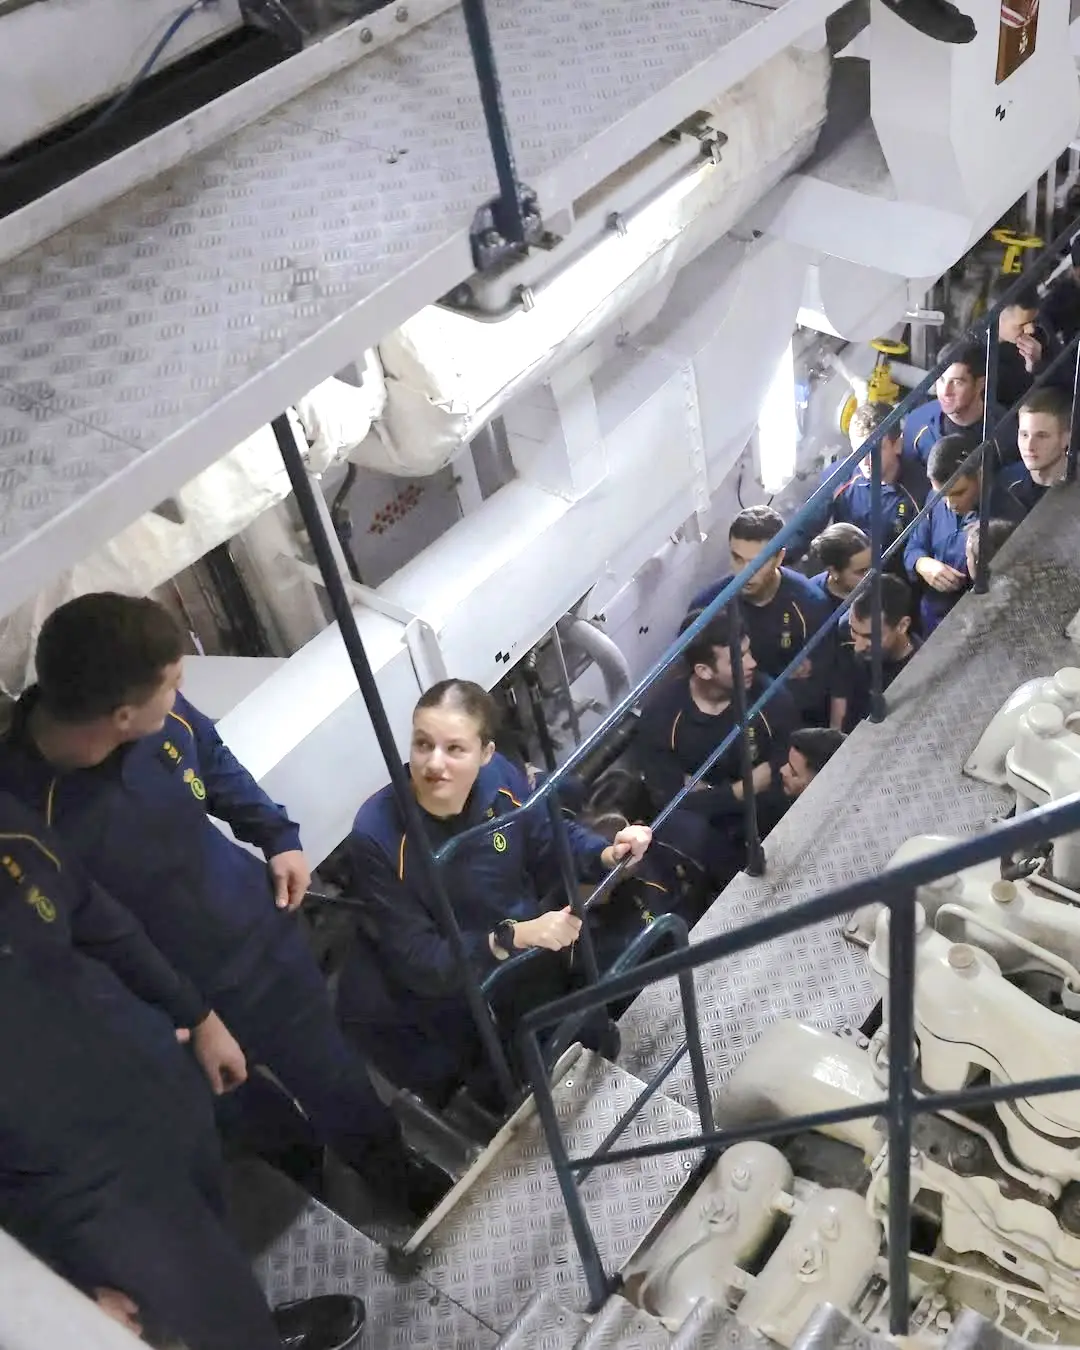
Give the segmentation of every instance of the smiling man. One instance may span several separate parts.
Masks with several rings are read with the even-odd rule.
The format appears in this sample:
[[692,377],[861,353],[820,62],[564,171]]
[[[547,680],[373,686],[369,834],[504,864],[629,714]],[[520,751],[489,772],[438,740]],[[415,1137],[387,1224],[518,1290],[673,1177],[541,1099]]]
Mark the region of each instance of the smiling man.
[[[388,1205],[426,1212],[445,1185],[405,1149],[396,1120],[376,1095],[364,1067],[336,1026],[323,978],[293,914],[304,898],[310,877],[296,825],[226,748],[210,720],[180,695],[185,637],[167,610],[151,600],[101,592],[82,596],[57,609],[44,623],[36,652],[38,683],[19,699],[10,733],[0,745],[0,784],[53,827],[93,878],[140,919],[154,944],[222,1016],[253,1063],[265,1065],[302,1109],[319,1143],[330,1145]],[[215,825],[217,818],[264,857],[243,849]],[[252,1110],[252,1084],[236,1094]]]
[[[913,411],[905,420],[903,432],[903,451],[906,456],[917,456],[925,467],[933,446],[945,436],[964,436],[973,450],[982,439],[985,385],[985,354],[980,344],[970,343],[958,348],[952,355],[951,363],[942,373],[935,386],[936,398]],[[995,433],[1000,463],[1011,463],[1017,459],[1014,428],[1007,424]],[[1003,415],[1004,409],[996,404],[991,406],[991,422]]]

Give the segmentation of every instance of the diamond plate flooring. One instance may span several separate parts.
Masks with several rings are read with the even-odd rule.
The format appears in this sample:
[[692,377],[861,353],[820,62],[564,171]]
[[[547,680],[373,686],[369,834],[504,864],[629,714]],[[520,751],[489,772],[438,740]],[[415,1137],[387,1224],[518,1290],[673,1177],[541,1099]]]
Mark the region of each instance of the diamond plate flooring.
[[489,1350],[499,1339],[492,1329],[419,1278],[403,1279],[388,1270],[385,1251],[318,1204],[311,1201],[291,1227],[257,1262],[257,1272],[272,1305],[327,1293],[353,1293],[363,1298],[368,1316],[361,1344],[376,1350],[408,1350],[412,1347],[457,1347],[461,1350]]
[[[534,1116],[523,1124],[520,1133],[420,1248],[422,1277],[441,1293],[500,1331],[506,1330],[533,1295],[554,1292],[568,1309],[584,1309],[587,1293],[574,1241],[538,1120]],[[595,1171],[580,1188],[592,1228],[608,1273],[620,1270],[682,1187],[696,1159],[669,1156]],[[643,1084],[621,1069],[586,1051],[555,1087],[555,1098],[564,1140],[571,1156],[587,1153],[601,1142],[620,1113],[629,1106]],[[620,1143],[627,1147],[698,1128],[696,1115],[657,1093],[628,1128]]]
[[[425,304],[467,278],[471,270],[467,234],[475,210],[494,194],[495,182],[462,16],[455,8],[295,98],[279,109],[0,266],[0,458],[9,490],[0,525],[0,614],[41,589],[55,574],[160,501]],[[565,205],[826,17],[837,0],[789,0],[774,8],[749,0],[490,0],[490,17],[520,176],[542,191],[546,211]],[[53,529],[51,560],[24,547],[78,511],[79,529]]]
[[[1080,602],[1080,486],[1072,485],[1047,496],[996,558],[988,596],[967,595],[889,691],[889,715],[882,725],[862,724],[767,840],[768,874],[759,880],[739,874],[694,929],[694,940],[736,928],[771,910],[790,907],[825,890],[876,873],[907,838],[920,833],[964,834],[978,831],[1011,808],[1008,794],[964,778],[960,769],[991,717],[1019,683],[1078,661],[1079,652],[1063,635]],[[875,1000],[864,953],[844,942],[839,922],[815,926],[698,972],[696,977],[706,1059],[714,1088],[733,1070],[766,1026],[780,1019],[799,1019],[833,1030],[860,1022]],[[643,992],[622,1018],[623,1064],[644,1079],[655,1070],[683,1036],[676,986],[668,982]],[[686,1059],[664,1086],[667,1093],[685,1104],[694,1100]]]

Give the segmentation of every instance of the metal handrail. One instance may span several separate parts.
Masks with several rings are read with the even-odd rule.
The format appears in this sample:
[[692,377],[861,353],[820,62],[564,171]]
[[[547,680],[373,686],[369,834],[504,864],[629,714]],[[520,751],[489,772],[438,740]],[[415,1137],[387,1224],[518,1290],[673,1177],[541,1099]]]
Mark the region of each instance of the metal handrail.
[[[593,1311],[613,1292],[574,1175],[631,1161],[699,1149],[718,1150],[744,1139],[774,1138],[842,1122],[884,1116],[887,1121],[889,1203],[887,1243],[888,1252],[891,1332],[908,1333],[912,1123],[915,1115],[1080,1090],[1080,1073],[919,1095],[913,1087],[914,1029],[915,898],[918,887],[1080,829],[1080,793],[1041,807],[941,851],[883,871],[869,879],[850,883],[783,911],[771,913],[740,928],[717,935],[525,1014],[518,1033],[546,1140],[578,1248]],[[889,1030],[888,1093],[883,1099],[817,1113],[754,1122],[730,1129],[700,1131],[697,1135],[671,1138],[614,1152],[603,1146],[586,1157],[569,1157],[559,1129],[552,1088],[539,1051],[539,1030],[675,976],[692,979],[694,971],[745,950],[846,914],[873,899],[889,909],[887,1015]]]
[[[367,708],[406,825],[406,832],[459,969],[463,992],[506,1103],[515,1097],[513,1077],[491,1021],[444,883],[443,867],[465,844],[504,828],[527,809],[544,809],[549,813],[559,869],[572,911],[584,920],[587,905],[625,869],[625,861],[618,864],[585,903],[577,885],[565,826],[555,795],[563,782],[624,718],[726,605],[738,606],[738,596],[747,582],[788,544],[814,505],[830,496],[854,464],[871,455],[874,511],[872,572],[868,583],[876,597],[872,609],[872,717],[883,716],[880,599],[881,564],[894,550],[882,550],[880,498],[880,448],[883,437],[899,432],[903,416],[917,407],[951,359],[947,354],[895,408],[864,444],[837,463],[800,511],[721,592],[665,653],[643,680],[611,711],[596,730],[518,808],[456,836],[432,854],[419,808],[401,760],[353,613],[339,563],[294,436],[284,415],[273,421],[275,434],[333,611]],[[1043,255],[964,336],[970,340],[985,333],[988,347],[996,347],[995,319],[1019,291],[1046,276],[1070,245],[1079,222],[1056,238]],[[824,641],[831,625],[825,625],[752,708],[746,710],[743,690],[736,691],[737,734],[745,739],[751,721],[811,650]],[[655,819],[654,828],[663,824],[734,739],[732,735]],[[744,754],[744,802],[751,867],[761,857]],[[587,923],[582,926],[583,963],[590,980],[599,977]],[[1075,477],[1080,436],[1074,434],[1068,472]],[[980,550],[979,570],[985,586],[986,548]],[[986,387],[986,404],[993,405],[994,388]],[[699,1100],[699,1114],[708,1107]]]
[[[558,790],[559,786],[644,697],[707,626],[709,621],[741,593],[748,581],[796,537],[814,506],[831,499],[834,489],[844,484],[854,466],[879,449],[882,440],[899,432],[905,415],[923,405],[940,375],[953,361],[947,353],[890,413],[861,446],[833,464],[831,472],[809,496],[803,506],[763,548],[756,558],[737,574],[664,653],[660,659],[587,738],[535,789],[521,806],[500,816],[497,822],[484,822],[454,836],[434,853],[437,863],[449,861],[466,843],[492,834]],[[1073,236],[1080,231],[1080,218],[1053,240],[1042,256],[1009,288],[995,306],[975,321],[949,346],[951,351],[996,331],[989,326],[1020,292],[1039,282],[1070,249]],[[995,420],[992,433],[1014,416],[1016,404]],[[785,682],[802,661],[795,659],[773,683]],[[930,498],[899,539],[906,538],[912,526],[925,515],[933,502]],[[1070,452],[1073,477],[1080,446],[1071,445]],[[993,404],[993,392],[987,385],[984,396],[987,407]],[[895,543],[881,555],[885,561],[896,552]],[[1045,383],[1049,370],[1041,372],[1033,385]],[[1075,340],[1054,360],[1054,367],[1075,344]],[[986,550],[980,550],[980,570],[984,565]]]

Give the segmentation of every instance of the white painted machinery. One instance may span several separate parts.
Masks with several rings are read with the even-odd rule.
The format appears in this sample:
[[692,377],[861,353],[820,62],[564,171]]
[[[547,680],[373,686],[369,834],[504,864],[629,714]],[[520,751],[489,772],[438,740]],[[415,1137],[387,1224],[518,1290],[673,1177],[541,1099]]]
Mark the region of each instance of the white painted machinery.
[[[1066,666],[1051,677],[1025,682],[1004,704],[984,732],[964,768],[967,775],[1013,790],[1017,814],[1080,791],[1080,680],[1080,669]],[[1080,890],[1080,839],[1069,835],[1056,841],[1047,861],[1040,870],[1049,873],[1044,884],[1055,882],[1072,896]]]
[[[940,1330],[961,1306],[974,1307],[1015,1334],[1075,1342],[1080,1332],[1080,1092],[1002,1102],[964,1116],[952,1111],[916,1117],[913,1139],[913,1331]],[[917,891],[914,1002],[917,1093],[956,1091],[978,1083],[1003,1084],[1076,1073],[1080,1065],[1080,910],[1069,890],[1042,876],[1042,868],[1009,868],[1008,862],[976,866]],[[782,1155],[753,1142],[731,1148],[693,1201],[653,1248],[638,1257],[632,1291],[646,1309],[671,1317],[696,1297],[739,1305],[739,1319],[765,1332],[778,1309],[762,1306],[784,1263],[754,1299],[754,1240],[800,1211],[800,1196],[832,1205],[835,1241],[856,1233],[869,1246],[851,1257],[843,1289],[830,1285],[822,1237],[802,1251],[834,1302],[869,1329],[878,1329],[882,1272],[875,1235],[851,1227],[858,1202],[861,1220],[881,1222],[887,1206],[887,1143],[882,1121],[866,1119],[825,1126],[818,1135],[784,1140]],[[887,1015],[871,1036],[838,1035],[793,1021],[772,1024],[720,1090],[717,1121],[731,1128],[881,1101],[887,1090],[890,1037]],[[854,916],[846,935],[867,946],[874,979],[884,997],[888,984],[888,911],[876,906]],[[1060,706],[1032,701],[1024,708],[1006,707],[1020,741],[1037,726],[1054,724],[1053,737],[1068,736]],[[891,868],[939,852],[957,840],[921,835],[906,842],[890,861]],[[740,1193],[723,1165],[737,1150],[744,1184]],[[847,1197],[843,1209],[834,1203],[838,1178]],[[1058,674],[1056,692],[1063,697],[1069,681]],[[790,1300],[802,1288],[793,1273]]]

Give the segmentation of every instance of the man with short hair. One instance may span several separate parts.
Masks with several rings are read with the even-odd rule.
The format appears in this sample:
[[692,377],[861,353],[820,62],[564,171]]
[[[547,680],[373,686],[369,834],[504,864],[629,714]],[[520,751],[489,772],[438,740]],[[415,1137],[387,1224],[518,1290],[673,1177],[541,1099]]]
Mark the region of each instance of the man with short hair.
[[[965,342],[952,352],[950,363],[938,378],[935,386],[936,398],[911,412],[904,421],[903,454],[917,458],[926,466],[932,447],[945,436],[963,436],[972,450],[983,440],[985,380],[985,353],[981,344]],[[994,432],[1000,464],[1017,460],[1014,427],[1008,421]],[[1000,396],[991,407],[991,425],[995,425],[1007,409]]]
[[[36,654],[38,683],[17,702],[10,732],[0,745],[0,788],[18,797],[56,830],[94,879],[139,918],[157,947],[219,1011],[253,1063],[265,1065],[301,1109],[320,1144],[330,1144],[386,1204],[427,1212],[446,1182],[405,1149],[399,1125],[375,1093],[364,1066],[337,1027],[321,972],[292,914],[304,901],[310,875],[301,850],[298,828],[226,748],[211,722],[180,695],[184,636],[170,614],[153,600],[104,593],[81,596],[53,612],[42,627]],[[238,838],[260,849],[266,862],[242,848],[215,826],[211,817],[224,821]]]
[[841,746],[846,738],[843,733],[827,728],[798,728],[791,733],[788,758],[780,770],[783,792],[789,803],[801,796]]
[[[884,520],[883,548],[888,548],[918,512],[926,498],[928,486],[924,464],[914,455],[903,455],[903,431],[899,428],[881,440],[881,502]],[[852,524],[871,537],[872,465],[868,452],[847,480],[834,488],[831,497],[820,503],[789,546],[788,555],[798,559],[806,552],[812,539],[833,523]],[[871,402],[859,406],[852,416],[848,433],[852,450],[858,450],[894,410],[886,403]],[[822,475],[823,483],[835,469],[835,465],[826,465]],[[894,565],[902,566],[902,559]]]
[[[779,676],[833,612],[829,601],[809,579],[783,565],[786,550],[780,550],[747,582],[740,595],[742,620],[757,667],[772,679]],[[739,511],[728,530],[732,567],[739,572],[756,560],[785,525],[782,517],[769,506],[755,506]],[[788,688],[805,719],[825,721],[827,690],[833,643],[824,638],[815,651],[794,670]],[[690,610],[705,609],[734,578],[729,575],[698,593],[691,602]]]
[[1071,399],[1065,391],[1055,386],[1035,388],[1026,397],[1018,413],[1018,445],[1022,462],[1004,467],[995,483],[997,506],[1016,521],[1022,519],[1052,486],[1064,482],[1068,460],[1072,414]]
[[[664,807],[729,735],[736,724],[733,703],[734,682],[730,623],[726,611],[714,616],[683,654],[685,677],[662,688],[642,710],[634,746],[634,755],[656,808]],[[745,838],[742,827],[744,798],[737,737],[671,819],[675,829],[669,841],[700,862],[719,887],[745,862]],[[778,770],[787,757],[788,735],[796,720],[794,706],[785,688],[778,688],[765,708],[750,721],[749,734],[760,833],[765,835],[782,811]],[[744,636],[741,647],[747,707],[756,702],[769,684],[759,673],[749,642]],[[684,622],[683,629],[699,616],[695,615]]]
[[[873,592],[869,586],[853,600],[841,638],[840,655],[833,684],[830,721],[832,727],[847,733],[870,714],[871,677],[870,660],[872,634]],[[904,582],[890,574],[881,578],[882,689],[886,689],[911,660],[921,644],[911,632],[912,593]]]
[[928,470],[932,488],[938,496],[908,538],[904,554],[907,571],[913,580],[922,585],[919,613],[923,639],[933,632],[970,584],[966,568],[966,527],[977,521],[981,487],[982,450],[972,449],[967,437],[951,434],[938,441],[930,452]]

